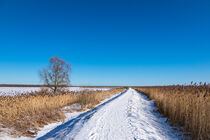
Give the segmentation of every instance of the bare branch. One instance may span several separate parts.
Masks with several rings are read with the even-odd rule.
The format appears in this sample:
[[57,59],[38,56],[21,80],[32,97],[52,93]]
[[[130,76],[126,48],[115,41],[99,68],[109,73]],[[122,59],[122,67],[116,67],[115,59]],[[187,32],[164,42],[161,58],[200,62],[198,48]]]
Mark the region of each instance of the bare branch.
[[49,59],[49,66],[41,71],[39,71],[39,74],[42,81],[47,85],[55,92],[59,89],[57,88],[62,88],[62,87],[70,85],[69,72],[70,74],[71,68],[70,64],[68,64],[63,60],[61,59],[57,56],[56,56]]

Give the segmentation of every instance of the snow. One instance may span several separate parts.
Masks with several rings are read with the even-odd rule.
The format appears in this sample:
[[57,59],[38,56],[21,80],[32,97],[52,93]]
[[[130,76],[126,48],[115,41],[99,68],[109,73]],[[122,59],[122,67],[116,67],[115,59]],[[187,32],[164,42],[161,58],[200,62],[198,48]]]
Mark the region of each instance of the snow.
[[[42,128],[40,130],[37,134],[36,137],[33,138],[27,137],[11,138],[13,137],[5,136],[7,135],[2,133],[0,136],[0,140],[36,140],[37,138],[42,136],[49,132],[55,128],[62,124],[61,120],[60,122],[53,123],[46,125]],[[68,113],[64,114],[66,115],[65,123],[66,122],[76,117],[82,113],[83,112],[74,112],[72,113]]]
[[[67,140],[71,139],[78,140],[117,140],[115,139],[124,140],[149,140],[147,139],[156,140],[163,140],[167,139],[174,140],[183,139],[179,136],[177,136],[181,134],[174,129],[166,122],[166,118],[162,118],[158,112],[157,114],[157,109],[154,105],[153,101],[147,99],[147,97],[131,88],[110,98],[105,100],[95,108],[84,112],[67,113],[67,118],[65,123],[57,122],[59,123],[50,124],[41,129],[36,138],[31,139],[43,140]],[[32,138],[23,137],[14,139],[15,140],[27,140]],[[14,140],[8,137],[4,137],[5,140]],[[75,108],[76,105],[73,105],[69,108]],[[68,109],[69,107],[65,108]]]
[[[63,122],[59,122],[55,123],[49,124],[44,127],[40,130],[35,138],[33,138],[34,140],[38,138],[38,137],[42,137],[43,136],[47,133],[51,131],[57,127],[63,124],[61,123]],[[64,114],[66,115],[65,123],[66,122],[76,117],[82,113],[83,112],[74,112],[72,113],[68,113]],[[31,138],[29,139],[31,140]]]
[[41,90],[40,89],[39,87],[0,87],[0,96],[14,96],[22,94],[25,94],[37,91]]
[[81,114],[77,117],[57,127],[53,130],[37,140],[51,140],[58,139],[67,140],[71,139],[80,140],[114,140],[118,139],[122,140],[145,139],[145,140],[150,139],[158,140],[167,139],[173,140],[180,139],[176,134],[175,130],[165,122],[166,119],[160,117],[160,114],[154,111],[158,109],[154,107],[154,102],[148,100],[145,96],[138,92],[133,89],[128,89],[127,91],[122,93],[103,103],[93,109],[88,111]]
[[[0,87],[0,96],[17,96],[23,94],[30,94],[30,93],[39,91],[42,89],[39,87]],[[100,91],[106,91],[111,89],[109,88],[91,88],[75,87],[71,87],[67,88],[67,89],[72,92],[77,92],[86,90],[95,91],[99,90]]]

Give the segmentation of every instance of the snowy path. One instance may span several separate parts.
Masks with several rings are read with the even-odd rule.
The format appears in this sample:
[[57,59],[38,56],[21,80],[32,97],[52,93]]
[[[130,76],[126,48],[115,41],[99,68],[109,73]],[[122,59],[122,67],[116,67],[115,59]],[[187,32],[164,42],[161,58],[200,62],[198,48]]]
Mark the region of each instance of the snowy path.
[[123,140],[127,140],[146,139],[144,140],[152,139],[156,140],[158,139],[163,140],[170,139],[180,139],[174,134],[174,130],[166,123],[164,118],[160,118],[158,114],[154,112],[155,108],[153,102],[148,100],[145,96],[132,89],[128,89],[128,90],[109,100],[100,105],[96,108],[86,112],[62,125],[56,128],[44,136],[38,139],[40,140],[45,139],[53,140],[54,139],[70,140],[68,139],[83,140],[117,140],[115,139]]

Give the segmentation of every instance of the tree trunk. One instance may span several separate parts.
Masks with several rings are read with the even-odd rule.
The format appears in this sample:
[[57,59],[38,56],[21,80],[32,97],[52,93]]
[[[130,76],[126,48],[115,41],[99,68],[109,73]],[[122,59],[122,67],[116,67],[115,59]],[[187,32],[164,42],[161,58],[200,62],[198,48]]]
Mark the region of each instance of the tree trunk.
[[57,86],[55,86],[54,88],[54,92],[55,94],[57,90]]

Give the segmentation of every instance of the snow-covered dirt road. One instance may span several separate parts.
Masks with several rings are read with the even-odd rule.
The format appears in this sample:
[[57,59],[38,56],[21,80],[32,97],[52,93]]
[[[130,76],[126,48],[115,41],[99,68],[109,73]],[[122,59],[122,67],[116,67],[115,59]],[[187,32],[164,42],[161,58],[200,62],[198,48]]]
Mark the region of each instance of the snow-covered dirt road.
[[135,140],[139,139],[152,140],[164,140],[181,139],[175,135],[175,131],[166,123],[164,118],[161,118],[159,114],[155,112],[156,109],[153,102],[148,100],[147,97],[138,92],[133,89],[129,89],[124,92],[105,102],[97,107],[93,109],[83,113],[77,117],[56,128],[39,139],[40,140],[48,139],[51,140],[55,139],[70,140],[72,139],[77,140]]

